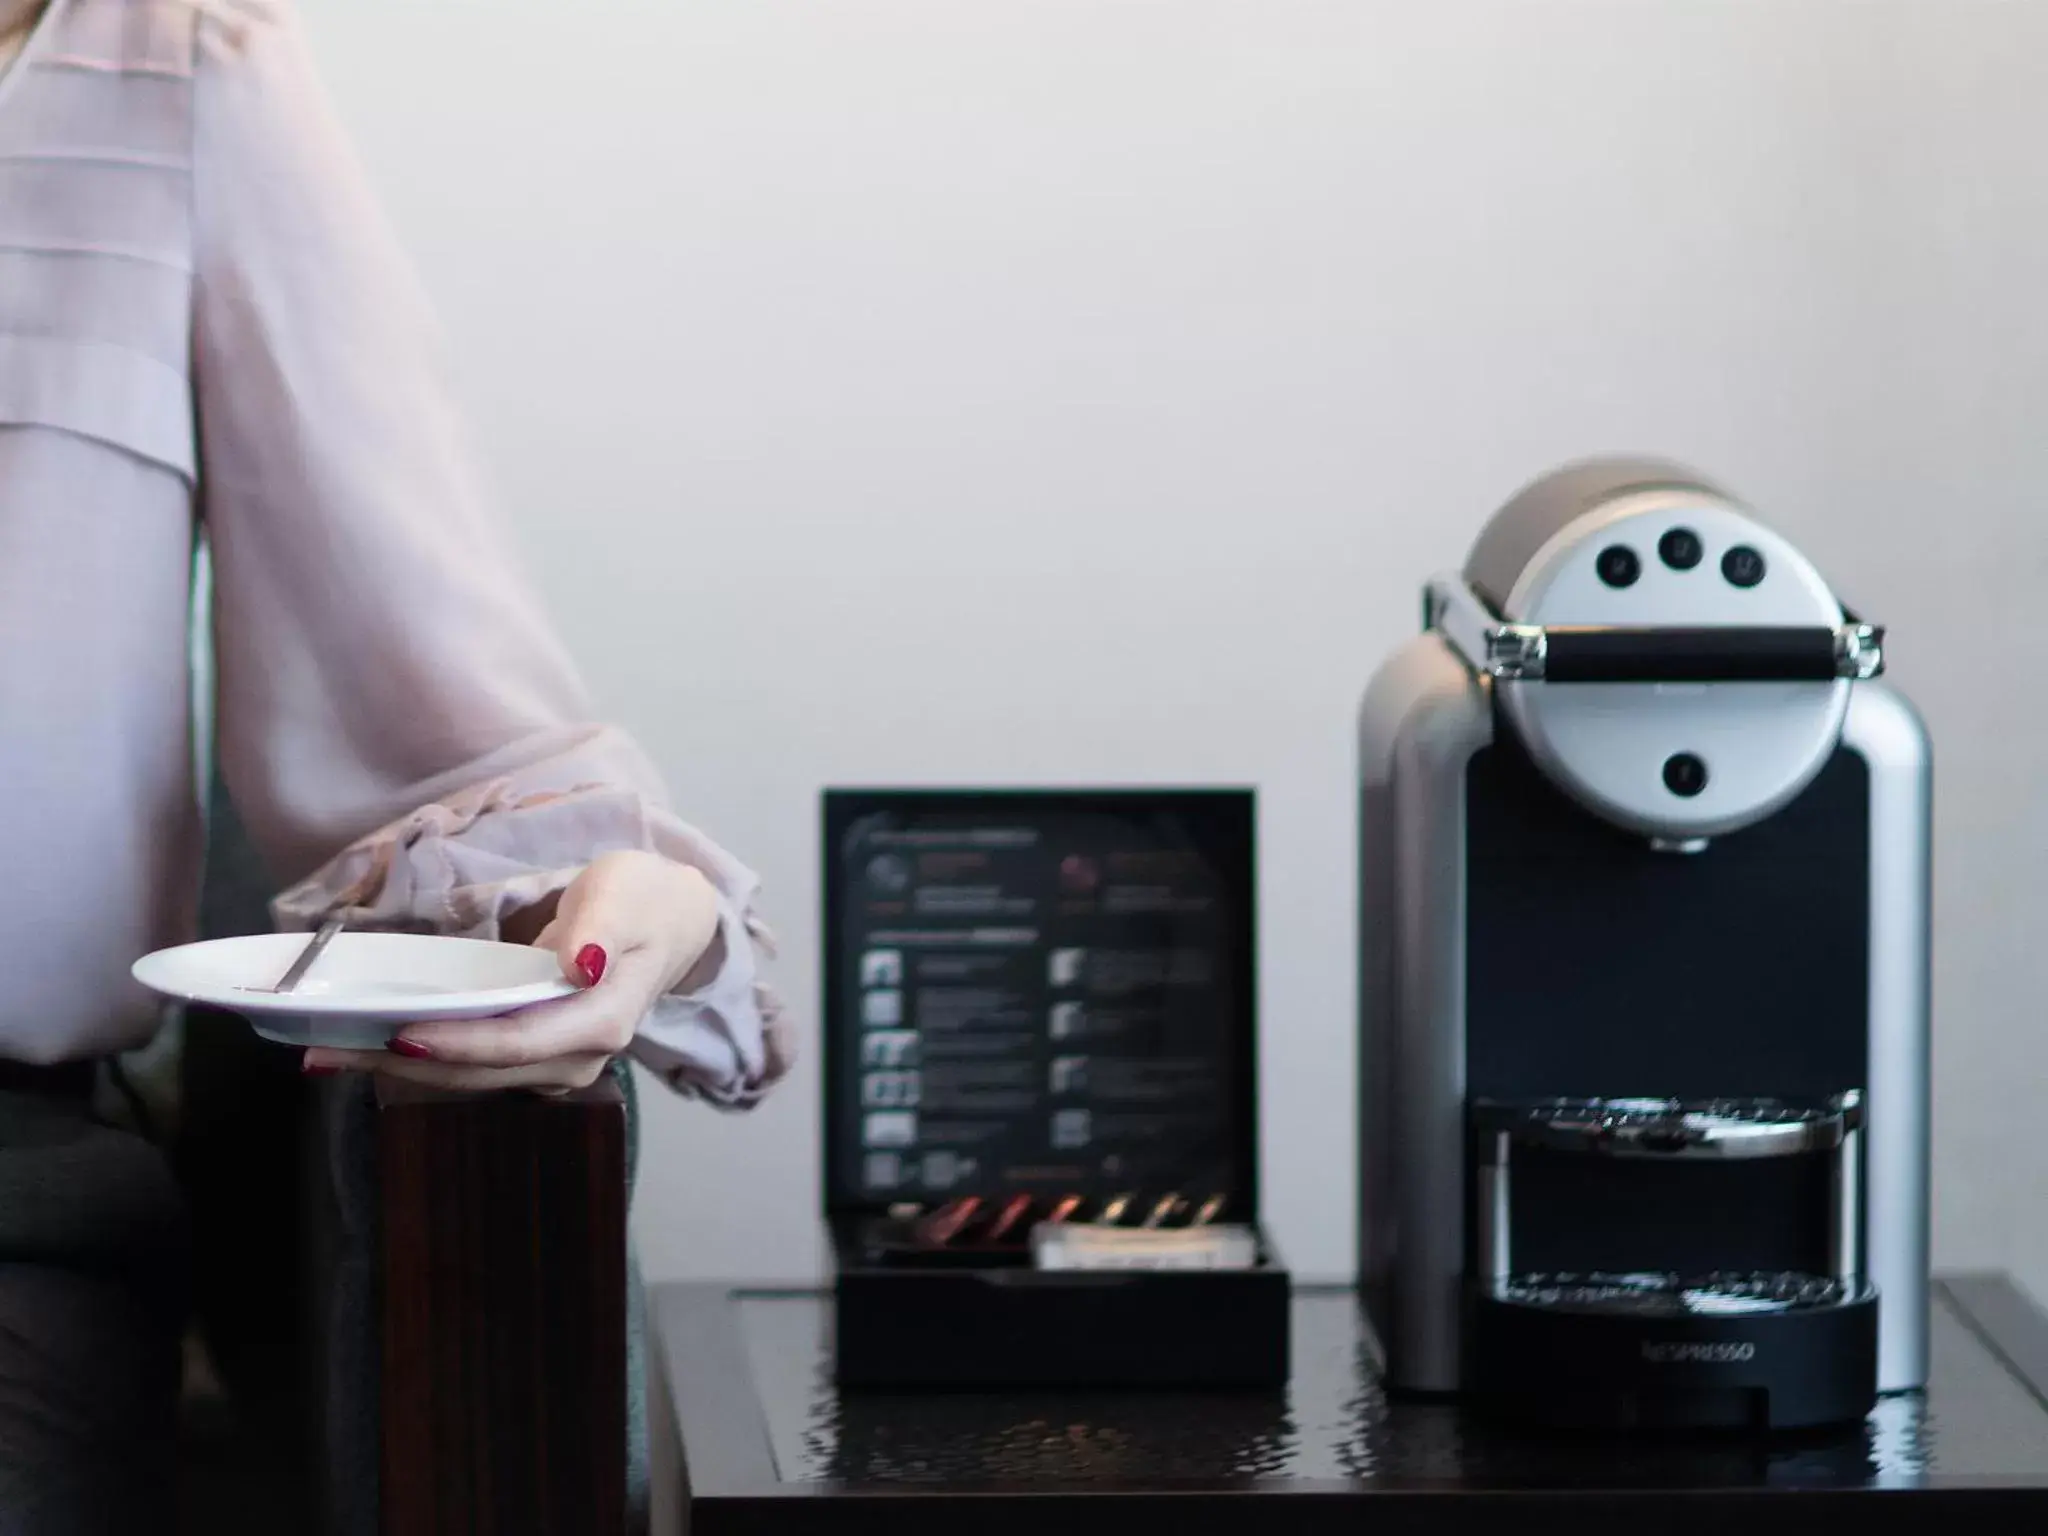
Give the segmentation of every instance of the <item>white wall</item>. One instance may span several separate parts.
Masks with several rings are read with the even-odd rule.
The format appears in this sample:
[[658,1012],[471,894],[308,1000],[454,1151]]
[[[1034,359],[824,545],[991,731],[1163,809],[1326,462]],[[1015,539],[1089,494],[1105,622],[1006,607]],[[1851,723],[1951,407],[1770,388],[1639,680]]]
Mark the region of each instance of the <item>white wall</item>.
[[[1943,1264],[2015,1266],[2048,1293],[2048,1145],[2035,1122],[2048,1069],[2043,687],[2048,540],[2037,505],[2047,458],[2048,8],[2024,3],[1641,0],[304,0],[335,89],[447,316],[466,389],[513,521],[602,695],[668,767],[685,807],[763,869],[787,945],[780,975],[803,1012],[815,1014],[815,795],[825,781],[1256,781],[1263,794],[1265,1200],[1302,1271],[1345,1272],[1352,1232],[1352,707],[1376,659],[1413,626],[1417,587],[1524,478],[1580,453],[1637,446],[1687,457],[1733,484],[1810,550],[1858,605],[1894,628],[1895,675],[1929,713],[1940,750],[1937,1239]],[[785,1277],[815,1264],[816,1073],[749,1120],[652,1105],[640,1230],[655,1274]]]

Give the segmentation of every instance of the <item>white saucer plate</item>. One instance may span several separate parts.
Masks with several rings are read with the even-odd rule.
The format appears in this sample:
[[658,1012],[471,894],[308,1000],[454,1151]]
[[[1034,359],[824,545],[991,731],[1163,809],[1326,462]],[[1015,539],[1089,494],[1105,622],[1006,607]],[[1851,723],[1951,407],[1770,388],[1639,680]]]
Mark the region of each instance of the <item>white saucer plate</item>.
[[259,1035],[284,1044],[347,1049],[382,1049],[401,1028],[413,1022],[494,1017],[575,993],[552,952],[519,945],[421,935],[345,931],[334,938],[293,993],[281,996],[271,991],[309,940],[308,934],[274,934],[208,941],[157,951],[136,962],[131,973],[145,988],[172,999],[220,1008],[246,1017]]

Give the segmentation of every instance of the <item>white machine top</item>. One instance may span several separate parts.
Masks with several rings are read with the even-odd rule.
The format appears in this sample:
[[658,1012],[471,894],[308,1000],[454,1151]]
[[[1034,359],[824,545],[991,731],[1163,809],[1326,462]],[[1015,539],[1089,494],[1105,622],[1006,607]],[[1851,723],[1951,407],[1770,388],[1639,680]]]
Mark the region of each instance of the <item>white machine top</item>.
[[[1762,819],[1786,804],[1812,781],[1838,745],[1853,680],[1839,675],[1740,676],[1771,668],[1731,667],[1739,680],[1687,680],[1686,672],[1711,674],[1717,650],[1736,658],[1793,649],[1828,661],[1846,616],[1830,587],[1800,551],[1723,493],[1686,471],[1643,460],[1575,466],[1535,484],[1494,517],[1476,545],[1464,577],[1472,594],[1500,620],[1544,630],[1555,663],[1543,678],[1495,673],[1501,710],[1543,773],[1597,816],[1669,846],[1689,847]],[[1576,655],[1633,656],[1613,676],[1648,675],[1656,680],[1575,681],[1562,661],[1569,644]]]

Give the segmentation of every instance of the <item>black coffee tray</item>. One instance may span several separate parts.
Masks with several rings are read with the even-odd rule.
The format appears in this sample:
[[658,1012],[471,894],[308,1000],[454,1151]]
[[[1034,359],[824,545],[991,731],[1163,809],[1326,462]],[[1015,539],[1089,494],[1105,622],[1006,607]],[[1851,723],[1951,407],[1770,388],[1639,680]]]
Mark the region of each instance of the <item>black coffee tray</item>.
[[849,1389],[1004,1389],[1054,1386],[1084,1389],[1257,1389],[1284,1386],[1289,1368],[1289,1276],[1263,1235],[1260,1267],[1239,1271],[1046,1272],[1031,1268],[1021,1247],[985,1255],[950,1255],[928,1266],[890,1262],[871,1241],[873,1218],[853,1216],[832,1221],[834,1380]]
[[[823,1200],[833,1272],[834,1382],[848,1390],[1243,1389],[1283,1385],[1289,1362],[1289,1276],[1268,1242],[1252,1270],[1070,1272],[1033,1269],[1025,1220],[990,1242],[986,1215],[1027,1197],[1035,1216],[1072,1200],[1078,1219],[1135,1226],[1173,1199],[1172,1225],[1197,1212],[1259,1231],[1255,803],[1249,789],[828,789],[823,807]],[[979,1201],[978,1220],[921,1250],[892,1212],[905,1205],[926,1217]]]

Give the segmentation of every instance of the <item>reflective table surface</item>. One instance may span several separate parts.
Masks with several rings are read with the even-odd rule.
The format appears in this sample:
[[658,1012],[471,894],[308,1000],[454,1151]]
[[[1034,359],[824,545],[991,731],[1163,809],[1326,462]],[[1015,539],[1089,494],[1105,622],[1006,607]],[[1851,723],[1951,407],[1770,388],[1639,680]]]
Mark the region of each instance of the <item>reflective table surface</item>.
[[[652,1308],[698,1536],[720,1529],[719,1513],[748,1513],[732,1530],[798,1530],[831,1523],[829,1508],[890,1499],[892,1531],[935,1498],[973,1496],[971,1517],[986,1531],[1008,1503],[1045,1513],[1054,1495],[1069,1529],[1111,1529],[1081,1512],[1115,1505],[1128,1525],[1132,1494],[1175,1495],[1173,1521],[1187,1529],[1323,1530],[1333,1500],[1353,1510],[1372,1500],[1377,1520],[1426,1494],[1432,1520],[1449,1514],[1444,1495],[1471,1495],[1454,1530],[1497,1528],[1468,1519],[1569,1496],[1654,1517],[1661,1533],[1688,1527],[1685,1502],[1645,1494],[1834,1494],[1820,1503],[1883,1507],[1886,1526],[1909,1509],[1941,1521],[1954,1497],[1972,1496],[1985,1519],[2025,1518],[2048,1530],[2048,1319],[2005,1280],[1985,1277],[1936,1285],[1932,1380],[1926,1395],[1885,1400],[1861,1427],[1791,1440],[1611,1437],[1515,1432],[1477,1421],[1450,1404],[1388,1401],[1354,1294],[1305,1290],[1294,1299],[1293,1381],[1285,1393],[1191,1395],[1074,1393],[842,1394],[831,1383],[830,1298],[683,1286],[657,1290]],[[1814,1499],[1710,1500],[1720,1520],[1759,1525],[1747,1507],[1815,1514]]]

